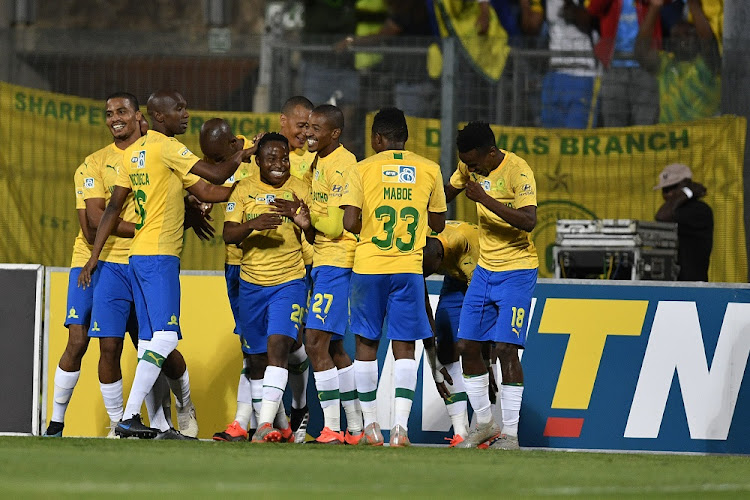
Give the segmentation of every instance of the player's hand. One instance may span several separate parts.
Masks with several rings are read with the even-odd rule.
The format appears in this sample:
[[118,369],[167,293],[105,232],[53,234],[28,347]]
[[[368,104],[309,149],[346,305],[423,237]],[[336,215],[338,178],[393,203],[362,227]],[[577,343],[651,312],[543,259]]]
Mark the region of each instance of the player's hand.
[[85,290],[87,287],[91,286],[91,276],[96,268],[97,266],[97,259],[90,258],[87,262],[82,268],[78,278],[78,286]]
[[247,222],[248,226],[251,230],[260,231],[274,229],[280,225],[282,221],[280,216],[278,214],[267,212]]
[[[250,146],[244,150],[247,154],[249,153],[251,157],[256,154],[258,148],[258,144],[260,140],[267,132],[261,132],[256,134],[252,140]],[[248,156],[247,160],[251,159]]]
[[215,234],[215,230],[209,222],[209,218],[201,217],[196,220],[196,223],[191,226],[198,238],[205,241],[209,241],[213,238]]
[[487,194],[479,183],[472,181],[467,181],[465,192],[467,197],[471,200],[480,203],[483,198],[487,196]]
[[451,395],[451,393],[446,384],[450,385],[454,384],[452,378],[445,367],[442,367],[439,371],[442,375],[443,381],[437,382],[441,377],[436,377],[436,387],[439,394],[444,400],[448,400]]
[[292,192],[293,200],[286,200],[277,197],[271,204],[275,213],[289,218],[290,219],[294,219],[301,207],[301,200]]
[[691,182],[690,188],[693,192],[693,198],[697,199],[706,196],[707,192],[707,188],[703,185],[699,183],[695,182]]

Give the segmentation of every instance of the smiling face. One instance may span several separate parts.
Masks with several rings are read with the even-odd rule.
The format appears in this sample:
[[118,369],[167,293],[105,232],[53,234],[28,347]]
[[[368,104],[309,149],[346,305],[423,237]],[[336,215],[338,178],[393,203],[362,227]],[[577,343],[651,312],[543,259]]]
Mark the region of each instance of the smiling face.
[[281,114],[280,119],[280,133],[288,139],[290,147],[294,149],[298,149],[303,148],[307,140],[306,133],[306,127],[310,110],[298,104],[289,114]]
[[309,117],[307,131],[307,141],[308,151],[313,152],[318,152],[323,156],[327,155],[336,145],[336,141],[342,131],[338,128],[333,128],[331,124],[324,114],[312,112]]
[[140,136],[140,121],[142,118],[140,111],[136,111],[129,99],[119,97],[109,99],[106,104],[105,116],[107,125],[110,130],[115,141],[119,143],[126,142],[130,139],[136,138]]
[[281,187],[290,177],[289,149],[287,145],[280,141],[269,141],[263,145],[257,154],[256,160],[258,164],[260,172],[261,180],[265,183],[273,187]]
[[496,154],[497,149],[493,147],[485,152],[481,151],[478,149],[473,149],[464,153],[459,153],[459,159],[464,163],[465,163],[469,172],[475,173],[482,176],[486,176],[497,167],[498,163]]

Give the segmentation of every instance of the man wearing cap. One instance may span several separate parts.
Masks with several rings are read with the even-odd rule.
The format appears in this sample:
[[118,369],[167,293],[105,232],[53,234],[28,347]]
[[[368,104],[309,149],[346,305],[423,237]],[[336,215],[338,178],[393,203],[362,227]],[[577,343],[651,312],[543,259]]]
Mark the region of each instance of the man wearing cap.
[[713,216],[712,209],[700,199],[706,195],[707,189],[701,184],[693,181],[691,169],[684,164],[670,164],[659,174],[659,182],[653,189],[661,189],[665,203],[656,211],[655,220],[662,222],[676,222],[678,226],[678,263],[680,267],[678,281],[708,281],[708,269],[713,240]]

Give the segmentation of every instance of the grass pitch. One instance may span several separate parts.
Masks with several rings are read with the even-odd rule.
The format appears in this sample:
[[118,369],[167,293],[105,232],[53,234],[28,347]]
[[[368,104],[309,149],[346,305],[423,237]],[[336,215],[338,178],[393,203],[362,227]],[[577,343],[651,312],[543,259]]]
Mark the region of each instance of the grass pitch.
[[399,449],[339,446],[290,445],[200,442],[165,442],[97,439],[0,437],[0,498],[52,497],[56,498],[162,496],[177,498],[240,498],[425,497],[441,498],[518,497],[687,497],[726,496],[747,498],[750,494],[750,457],[635,454],[607,454],[536,451],[456,450],[444,448],[418,447]]

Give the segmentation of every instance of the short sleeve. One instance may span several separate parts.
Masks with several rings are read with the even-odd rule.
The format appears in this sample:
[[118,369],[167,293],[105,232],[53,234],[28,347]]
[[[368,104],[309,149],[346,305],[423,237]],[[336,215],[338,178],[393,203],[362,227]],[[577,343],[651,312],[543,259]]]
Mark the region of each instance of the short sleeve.
[[339,206],[345,206],[347,205],[354,206],[361,209],[363,204],[363,193],[361,175],[359,168],[355,167],[351,167],[346,173],[344,177],[345,181],[341,197],[339,202]]
[[527,165],[521,165],[513,175],[512,184],[513,191],[515,195],[515,208],[521,208],[527,206],[537,206],[536,191],[536,185],[533,173]]
[[201,181],[202,181],[202,178],[194,174],[190,173],[183,175],[178,173],[182,183],[183,189],[187,189],[191,187]]
[[185,146],[174,138],[171,138],[164,142],[162,148],[162,159],[165,165],[169,168],[180,173],[184,176],[188,174],[192,168],[200,159]]
[[456,170],[451,176],[449,181],[452,186],[457,189],[465,189],[469,176],[468,170],[466,166],[463,162],[459,162]]
[[242,196],[241,192],[245,191],[239,186],[233,190],[227,203],[225,209],[225,222],[234,222],[239,223],[243,222],[243,215]]
[[132,186],[130,178],[128,175],[128,169],[124,164],[118,171],[117,178],[115,184],[117,186],[123,187],[128,189],[132,189]]
[[104,180],[101,174],[102,170],[99,165],[96,164],[91,157],[90,157],[85,160],[84,164],[86,167],[84,171],[83,194],[83,200],[99,198],[106,199]]
[[84,163],[78,167],[74,175],[75,200],[76,204],[76,210],[82,210],[86,208],[84,197],[84,181],[86,173],[86,164]]
[[435,184],[430,195],[429,203],[427,208],[429,212],[438,213],[442,213],[447,211],[446,195],[445,194],[442,176],[441,172],[438,170],[435,180]]

